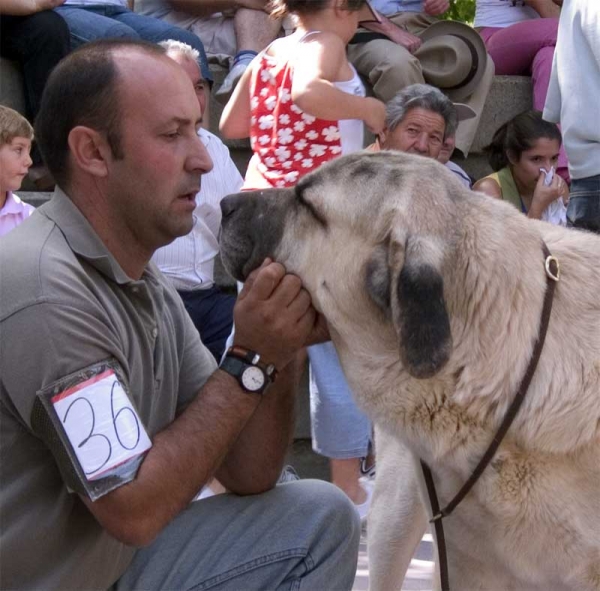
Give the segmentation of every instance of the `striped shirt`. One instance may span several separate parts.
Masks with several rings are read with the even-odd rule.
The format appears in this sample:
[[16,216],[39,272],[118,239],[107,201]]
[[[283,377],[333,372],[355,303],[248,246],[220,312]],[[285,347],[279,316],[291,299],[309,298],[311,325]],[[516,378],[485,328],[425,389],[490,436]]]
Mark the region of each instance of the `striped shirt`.
[[224,197],[240,190],[243,180],[229,153],[228,149],[218,137],[201,128],[198,133],[213,162],[213,169],[202,177],[200,190],[196,196],[196,208],[194,212],[194,224],[190,233],[177,239],[170,244],[157,250],[152,259],[164,274],[170,279],[175,288],[181,291],[190,291],[200,289],[208,289],[214,285],[214,261],[219,251],[218,236],[221,220],[220,200]]

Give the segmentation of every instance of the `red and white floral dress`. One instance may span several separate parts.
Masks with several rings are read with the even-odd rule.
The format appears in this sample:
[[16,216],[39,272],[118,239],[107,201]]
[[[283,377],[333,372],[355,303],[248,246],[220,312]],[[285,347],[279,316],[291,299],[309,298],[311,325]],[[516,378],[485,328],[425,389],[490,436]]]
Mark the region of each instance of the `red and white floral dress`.
[[[244,190],[292,186],[304,175],[337,156],[363,149],[363,120],[343,120],[335,121],[319,119],[302,111],[292,100],[291,94],[293,69],[289,61],[278,59],[267,54],[268,47],[257,58],[260,67],[254,69],[250,85],[251,99],[251,122],[250,137],[253,154],[245,177]],[[339,90],[365,97],[364,86],[353,67],[354,76],[351,80],[333,83]],[[304,34],[297,43],[302,43],[307,37],[317,31]]]

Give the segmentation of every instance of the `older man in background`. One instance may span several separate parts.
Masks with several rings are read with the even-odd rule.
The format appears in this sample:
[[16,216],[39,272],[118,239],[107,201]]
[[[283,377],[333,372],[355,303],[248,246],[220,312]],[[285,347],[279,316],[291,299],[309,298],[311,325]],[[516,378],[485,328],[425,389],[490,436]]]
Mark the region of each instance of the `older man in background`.
[[463,104],[455,104],[438,89],[427,84],[414,84],[402,90],[386,103],[386,125],[372,149],[396,150],[438,159],[446,138],[453,137],[456,132],[459,121],[471,118],[475,115],[470,108]]

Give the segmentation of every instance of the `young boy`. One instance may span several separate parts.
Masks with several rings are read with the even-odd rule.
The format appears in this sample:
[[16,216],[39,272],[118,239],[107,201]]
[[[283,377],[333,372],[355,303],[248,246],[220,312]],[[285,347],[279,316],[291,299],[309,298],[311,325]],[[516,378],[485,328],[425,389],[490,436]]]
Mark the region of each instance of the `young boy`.
[[34,209],[31,205],[22,202],[12,191],[18,190],[32,163],[30,156],[31,145],[33,138],[33,128],[26,119],[17,112],[0,104],[0,236],[4,235],[18,225],[33,213]]

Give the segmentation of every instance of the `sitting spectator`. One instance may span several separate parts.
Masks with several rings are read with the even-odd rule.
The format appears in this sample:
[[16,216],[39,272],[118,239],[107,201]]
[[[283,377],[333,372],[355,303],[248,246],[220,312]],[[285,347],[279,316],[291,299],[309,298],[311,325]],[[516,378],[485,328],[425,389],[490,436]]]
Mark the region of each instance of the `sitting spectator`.
[[469,175],[457,164],[449,159],[451,158],[455,148],[455,132],[449,135],[449,131],[447,130],[445,139],[442,145],[442,147],[438,155],[438,161],[443,164],[453,172],[454,172],[462,183],[468,188],[472,188],[473,181]]
[[[150,260],[155,250],[192,229],[195,196],[203,173],[211,169],[210,159],[196,132],[201,114],[188,76],[159,46],[138,41],[106,40],[85,45],[65,58],[50,76],[35,129],[43,155],[58,184],[52,200],[2,240],[0,251],[0,414],[0,460],[2,480],[0,569],[3,589],[242,589],[350,589],[355,576],[360,534],[359,521],[348,499],[329,483],[305,479],[276,487],[293,425],[295,400],[289,363],[299,348],[323,335],[323,325],[300,281],[277,264],[267,262],[249,276],[236,305],[235,348],[218,367],[201,341],[175,290]],[[213,474],[232,492],[190,502]],[[242,379],[250,367],[253,379]]]
[[24,203],[12,192],[18,190],[32,163],[30,156],[31,143],[33,138],[33,129],[27,120],[17,112],[0,104],[0,236],[4,235],[18,225],[33,213],[34,209],[31,205]]
[[194,34],[181,28],[154,18],[135,13],[127,8],[127,0],[65,0],[63,5],[55,9],[66,21],[70,31],[71,41],[71,47],[75,49],[84,43],[103,38],[120,38],[133,39],[138,38],[155,43],[169,39],[178,40],[191,46],[199,52],[202,75],[207,80],[212,80],[208,66],[203,45],[199,38]]
[[[568,223],[576,227],[600,233],[600,121],[597,101],[600,94],[600,3],[587,0],[569,0],[562,9],[555,56],[549,90],[544,111],[544,118],[549,121],[560,122],[569,163],[569,170],[572,181],[567,213]],[[563,0],[553,0],[561,5]]]
[[438,159],[446,138],[455,136],[460,117],[462,121],[471,118],[475,115],[470,108],[463,104],[457,105],[453,104],[448,97],[437,88],[424,84],[413,84],[403,89],[394,97],[386,103],[386,121],[385,128],[379,135],[375,144],[368,148],[372,150],[396,150]]
[[[157,250],[152,258],[178,291],[203,343],[211,352],[217,361],[221,360],[233,323],[233,309],[236,299],[234,295],[225,293],[215,284],[213,275],[215,259],[219,252],[218,235],[221,218],[220,202],[223,196],[240,191],[243,180],[230,156],[227,148],[218,137],[200,127],[198,133],[213,162],[213,168],[202,177],[201,189],[196,195],[196,209],[194,213],[194,225],[190,233]],[[173,40],[159,43],[167,50],[167,55],[182,66],[194,85],[201,113],[204,114],[206,99],[204,84],[197,61],[198,53],[189,46]]]
[[560,131],[556,124],[544,121],[539,111],[526,111],[503,125],[494,134],[491,144],[485,148],[490,165],[495,172],[475,183],[474,188],[496,198],[508,201],[531,218],[540,219],[559,225],[566,225],[566,204],[569,198],[568,185],[558,174],[554,174],[557,164],[562,140]]
[[136,0],[135,10],[142,14],[149,15],[174,24],[193,32],[203,41],[209,59],[228,64],[230,69],[228,74],[215,94],[216,99],[223,104],[227,102],[235,86],[252,59],[279,35],[281,28],[281,20],[270,17],[268,13],[269,0]]
[[[49,75],[53,68],[69,52],[69,34],[67,24],[52,9],[62,4],[65,0],[0,0],[0,55],[18,62],[22,68],[24,83],[25,105],[25,115],[32,124],[39,110],[42,93]],[[32,166],[29,173],[29,178],[34,181],[38,189],[44,190],[53,186],[53,181],[35,144],[32,151]]]
[[[560,9],[549,0],[529,0],[525,3],[502,0],[476,0],[476,11],[474,25],[479,32],[495,65],[496,75],[530,75],[532,79],[533,95],[533,110],[542,111],[546,100],[556,42]],[[568,180],[567,158],[563,148],[561,150],[558,163],[558,172]]]
[[476,31],[466,24],[453,21],[440,21],[439,17],[449,9],[449,0],[372,0],[371,4],[378,11],[381,22],[368,22],[362,23],[366,31],[359,31],[349,45],[348,54],[350,60],[364,79],[371,85],[375,96],[385,102],[391,100],[400,90],[412,84],[427,83],[440,88],[455,102],[464,102],[472,108],[476,115],[471,121],[462,125],[456,137],[456,147],[466,157],[474,139],[487,95],[493,81],[494,65],[487,55],[484,44]]

